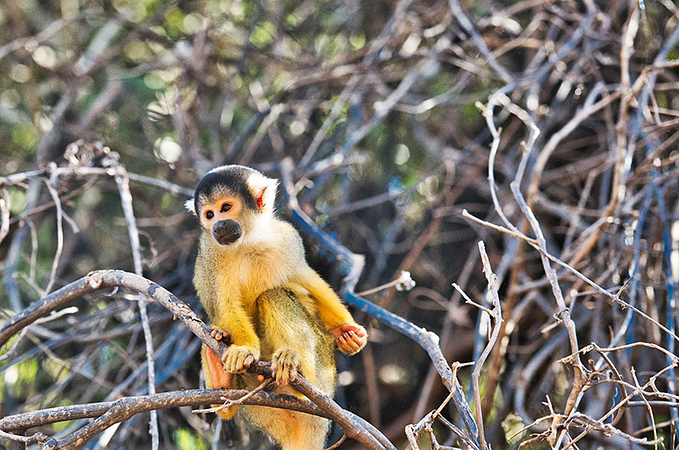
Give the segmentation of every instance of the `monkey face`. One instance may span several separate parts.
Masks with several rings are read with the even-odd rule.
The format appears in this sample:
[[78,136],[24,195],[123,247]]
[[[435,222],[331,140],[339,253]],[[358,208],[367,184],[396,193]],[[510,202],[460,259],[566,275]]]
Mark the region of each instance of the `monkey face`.
[[242,166],[233,165],[219,167],[211,171],[201,180],[196,188],[195,197],[186,203],[186,208],[197,215],[204,232],[209,232],[214,241],[222,246],[238,245],[247,240],[251,230],[266,225],[268,219],[272,217],[277,181],[267,177],[253,169]]
[[200,221],[203,229],[210,231],[213,238],[218,244],[225,246],[232,244],[238,241],[243,234],[243,229],[241,225],[243,212],[242,204],[238,198],[230,196],[221,196],[207,203],[202,205]]

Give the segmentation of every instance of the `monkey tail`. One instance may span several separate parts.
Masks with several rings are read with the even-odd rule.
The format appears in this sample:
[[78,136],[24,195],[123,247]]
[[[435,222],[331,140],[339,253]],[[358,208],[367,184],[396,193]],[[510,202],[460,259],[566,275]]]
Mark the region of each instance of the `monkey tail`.
[[[208,369],[204,372],[206,388],[210,389],[229,388],[233,388],[233,374],[224,371],[221,359],[209,348],[203,344],[201,351],[202,366]],[[237,406],[231,406],[217,410],[217,414],[225,420],[230,420],[235,414],[237,410]],[[221,405],[210,405],[213,407],[217,407]]]
[[281,445],[282,450],[323,450],[330,425],[330,420],[300,412],[252,406],[244,406],[242,410],[247,419],[254,425],[263,430]]

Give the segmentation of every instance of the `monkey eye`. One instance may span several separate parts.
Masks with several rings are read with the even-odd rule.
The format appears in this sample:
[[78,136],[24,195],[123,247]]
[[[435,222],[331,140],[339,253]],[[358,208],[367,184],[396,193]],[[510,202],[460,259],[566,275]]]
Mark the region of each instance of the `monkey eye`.
[[214,216],[214,212],[210,210],[209,210],[205,213],[205,217],[209,220],[211,220]]
[[229,203],[224,203],[221,207],[220,212],[225,212],[229,211],[232,207],[233,206]]

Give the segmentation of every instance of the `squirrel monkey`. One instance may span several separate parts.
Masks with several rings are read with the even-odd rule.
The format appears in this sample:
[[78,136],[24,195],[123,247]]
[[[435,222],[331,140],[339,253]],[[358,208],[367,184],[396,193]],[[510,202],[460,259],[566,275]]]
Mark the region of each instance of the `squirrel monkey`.
[[[212,322],[214,338],[220,339],[227,333],[232,343],[224,355],[218,356],[208,348],[203,349],[203,365],[209,387],[232,387],[233,375],[243,373],[255,361],[261,359],[272,361],[277,384],[283,387],[300,372],[311,382],[331,395],[334,390],[334,359],[320,353],[329,353],[324,342],[332,336],[339,350],[348,354],[355,354],[365,346],[368,337],[365,329],[357,324],[330,286],[307,264],[300,236],[291,225],[274,215],[274,202],[278,182],[249,167],[231,165],[212,169],[197,185],[194,198],[185,205],[198,217],[202,231],[194,277],[194,283],[201,301]],[[272,424],[255,420],[287,449],[317,448],[307,444],[296,446],[274,435]],[[219,411],[222,418],[231,418],[235,412],[235,406]],[[317,328],[323,331],[319,336]]]

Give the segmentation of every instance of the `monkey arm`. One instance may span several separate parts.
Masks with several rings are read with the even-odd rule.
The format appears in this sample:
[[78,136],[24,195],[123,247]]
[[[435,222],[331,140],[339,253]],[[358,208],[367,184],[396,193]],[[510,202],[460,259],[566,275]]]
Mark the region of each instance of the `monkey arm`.
[[259,357],[259,351],[260,343],[251,320],[241,302],[231,300],[224,303],[213,319],[213,322],[217,327],[227,331],[231,339],[233,345],[249,347],[255,350]]
[[367,334],[364,328],[356,323],[347,309],[332,289],[314,270],[307,266],[301,272],[297,283],[307,290],[315,300],[318,316],[324,328],[335,337],[336,346],[344,353],[352,355],[360,351],[367,344]]
[[332,289],[314,270],[307,266],[300,272],[297,283],[307,290],[315,300],[319,318],[327,331],[331,330],[345,324],[355,325],[355,322],[347,309],[342,303],[340,299]]
[[255,330],[254,326],[241,301],[233,297],[233,295],[226,294],[218,296],[221,300],[213,319],[213,324],[222,329],[228,331],[232,343],[222,358],[226,370],[233,373],[237,373],[245,371],[254,361],[260,359],[260,342]]

